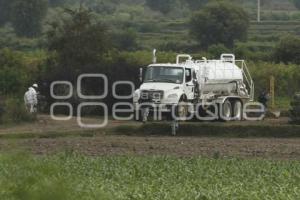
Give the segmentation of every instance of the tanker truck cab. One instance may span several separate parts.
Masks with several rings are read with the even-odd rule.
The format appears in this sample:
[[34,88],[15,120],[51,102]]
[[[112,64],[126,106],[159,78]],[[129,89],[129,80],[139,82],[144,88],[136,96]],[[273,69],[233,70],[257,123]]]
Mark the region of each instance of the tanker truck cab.
[[[146,121],[150,112],[155,109],[159,109],[159,112],[166,113],[174,112],[174,107],[177,115],[181,118],[188,115],[188,113],[193,113],[198,112],[197,105],[203,102],[215,103],[225,105],[225,115],[229,117],[234,113],[233,107],[239,106],[238,111],[240,113],[241,104],[245,101],[253,99],[252,95],[254,91],[254,84],[246,66],[243,60],[241,67],[237,67],[234,55],[230,54],[223,54],[220,60],[208,60],[204,57],[203,60],[193,60],[191,56],[185,54],[177,56],[175,64],[167,63],[155,64],[151,64],[141,71],[140,75],[141,85],[139,89],[135,91],[133,97],[136,119]],[[244,76],[246,80],[248,87],[244,84]],[[237,106],[236,102],[240,102]]]
[[142,83],[139,89],[135,91],[133,100],[136,109],[143,109],[146,107],[151,108],[155,107],[159,107],[162,112],[171,112],[172,106],[177,105],[181,101],[192,102],[195,98],[195,90],[196,74],[194,69],[192,66],[184,64],[173,64],[168,63],[164,64],[152,64],[147,67],[143,72],[143,76]]
[[141,84],[140,90],[141,94],[140,99],[140,103],[168,104],[175,104],[178,102],[179,98],[184,92],[185,70],[184,67],[170,64],[154,64],[156,65],[151,65],[147,67],[142,85]]

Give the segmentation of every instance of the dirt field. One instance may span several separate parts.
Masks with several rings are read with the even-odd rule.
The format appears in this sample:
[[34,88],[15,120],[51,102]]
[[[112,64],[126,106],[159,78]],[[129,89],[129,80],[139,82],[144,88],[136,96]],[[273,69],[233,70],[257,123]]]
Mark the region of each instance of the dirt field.
[[13,149],[16,147],[22,147],[27,150],[36,154],[45,154],[58,153],[64,151],[74,151],[89,155],[161,155],[184,156],[198,156],[221,157],[265,158],[270,159],[300,159],[300,139],[254,139],[248,139],[208,138],[186,137],[147,137],[125,136],[99,136],[101,137],[85,138],[70,138],[48,139],[24,139],[16,141],[0,141],[1,149],[2,151],[6,149]]
[[[120,126],[126,122],[112,121],[106,129],[94,131],[98,134],[77,136],[71,135],[67,137],[42,138],[10,139],[0,139],[0,151],[8,151],[20,148],[36,154],[50,154],[65,151],[74,151],[89,155],[162,155],[185,156],[231,157],[254,158],[279,159],[295,159],[300,160],[300,138],[235,138],[184,136],[179,137],[160,135],[152,136],[133,132],[132,136],[119,134],[117,135],[105,133],[107,129]],[[75,118],[67,122],[59,122],[50,120],[47,116],[40,116],[39,121],[34,124],[25,124],[17,126],[5,127],[0,127],[0,134],[24,134],[29,133],[42,134],[46,132],[64,131],[66,135],[74,131],[83,130],[77,127]],[[249,125],[257,125],[257,123],[273,124],[284,123],[285,119],[279,121],[270,120],[263,122],[244,122]],[[86,119],[92,124],[97,119]],[[140,126],[133,122],[128,123],[133,126]],[[227,124],[223,127],[225,128],[231,124]]]

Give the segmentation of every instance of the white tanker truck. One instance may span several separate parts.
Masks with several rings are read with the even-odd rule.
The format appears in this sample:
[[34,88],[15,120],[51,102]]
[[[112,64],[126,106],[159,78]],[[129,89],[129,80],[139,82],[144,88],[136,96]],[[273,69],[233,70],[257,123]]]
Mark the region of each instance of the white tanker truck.
[[244,60],[235,60],[234,54],[222,54],[220,60],[207,60],[205,57],[200,60],[195,60],[189,55],[182,54],[177,56],[175,64],[167,63],[156,64],[155,50],[154,52],[154,62],[145,69],[141,69],[140,78],[142,82],[140,88],[136,90],[133,96],[133,100],[136,116],[136,120],[140,120],[147,121],[149,113],[153,112],[154,110],[158,113],[166,113],[171,116],[176,117],[182,120],[190,119],[190,117],[198,116],[203,117],[209,115],[213,120],[220,119],[224,121],[235,120],[242,120],[243,105],[248,102],[253,101],[254,97],[254,84],[248,69]]

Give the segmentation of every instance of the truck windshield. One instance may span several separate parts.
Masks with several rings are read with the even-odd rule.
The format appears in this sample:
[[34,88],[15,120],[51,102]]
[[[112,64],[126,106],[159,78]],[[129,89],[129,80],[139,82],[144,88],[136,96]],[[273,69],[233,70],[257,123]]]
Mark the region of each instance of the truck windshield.
[[149,67],[147,68],[144,80],[145,83],[150,82],[161,82],[172,83],[181,84],[183,81],[183,75],[184,73],[183,68],[175,67],[157,66],[153,67]]

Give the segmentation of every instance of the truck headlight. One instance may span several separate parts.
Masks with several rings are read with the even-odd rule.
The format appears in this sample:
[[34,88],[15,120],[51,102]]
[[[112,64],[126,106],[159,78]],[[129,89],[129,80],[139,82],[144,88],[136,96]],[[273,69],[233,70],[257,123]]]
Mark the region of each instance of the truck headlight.
[[167,98],[170,99],[177,99],[178,97],[178,95],[176,94],[170,94],[170,96],[169,94]]
[[134,93],[133,97],[134,99],[138,99],[139,98],[139,94],[138,93]]
[[140,93],[138,92],[134,92],[133,97],[133,102],[137,102],[138,101],[140,97]]

